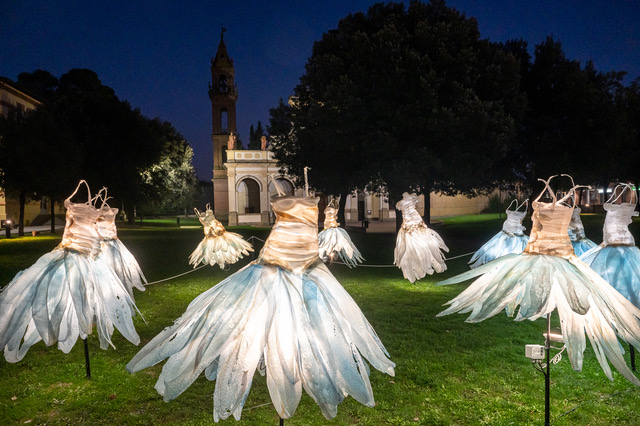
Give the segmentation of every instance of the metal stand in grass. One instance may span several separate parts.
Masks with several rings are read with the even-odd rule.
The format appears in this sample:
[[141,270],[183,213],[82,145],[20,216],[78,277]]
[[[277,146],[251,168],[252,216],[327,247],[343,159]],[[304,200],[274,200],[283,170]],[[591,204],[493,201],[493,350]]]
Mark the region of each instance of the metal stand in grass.
[[82,339],[84,346],[85,361],[86,369],[86,378],[91,381],[90,361],[89,356],[88,341],[87,343],[88,337],[88,335],[86,339]]
[[[563,340],[561,335],[555,335],[551,334],[551,312],[547,316],[547,329],[545,335],[545,355],[546,361],[544,364],[541,359],[532,359],[532,364],[536,370],[540,371],[545,376],[545,426],[550,425],[550,364],[557,364],[562,358],[562,353],[566,348],[566,346],[558,347],[551,346],[551,341],[562,342]],[[552,359],[550,355],[551,349],[560,350]]]

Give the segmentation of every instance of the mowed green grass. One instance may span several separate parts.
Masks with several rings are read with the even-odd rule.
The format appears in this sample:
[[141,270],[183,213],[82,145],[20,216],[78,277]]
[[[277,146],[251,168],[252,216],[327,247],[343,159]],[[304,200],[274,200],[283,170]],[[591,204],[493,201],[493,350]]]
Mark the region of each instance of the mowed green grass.
[[[376,401],[375,408],[365,407],[348,396],[338,407],[338,415],[332,420],[326,420],[313,400],[305,393],[295,415],[284,424],[305,425],[363,424],[368,425],[513,425],[542,424],[544,420],[544,378],[523,355],[525,344],[542,344],[545,320],[516,322],[502,314],[477,324],[466,324],[463,314],[436,318],[444,303],[457,295],[469,284],[436,287],[435,282],[467,270],[468,255],[447,262],[448,271],[410,284],[392,264],[395,234],[365,234],[356,230],[349,232],[369,264],[389,267],[361,267],[351,270],[337,263],[329,267],[362,309],[397,365],[395,378],[373,369],[370,375]],[[150,285],[145,292],[136,292],[136,302],[147,323],[138,316],[134,321],[142,342],[137,348],[115,331],[113,341],[118,349],[100,350],[96,334],[89,336],[92,380],[86,380],[83,345],[79,341],[68,355],[41,342],[32,347],[22,361],[13,365],[0,358],[0,424],[212,424],[213,383],[201,377],[175,400],[165,403],[153,388],[163,363],[134,374],[127,373],[125,365],[143,345],[182,314],[191,300],[251,261],[247,258],[226,270],[208,266],[174,279]],[[554,425],[636,425],[640,416],[640,391],[615,371],[613,383],[606,378],[588,344],[582,373],[573,371],[566,357],[552,368],[551,405]],[[120,238],[134,254],[151,283],[192,270],[186,259],[202,238],[202,229],[178,229],[174,221],[149,222],[119,229]],[[450,247],[449,258],[473,252],[500,229],[504,215],[482,215],[442,219],[433,225]],[[40,256],[58,244],[60,235],[0,240],[0,285],[6,285],[19,270],[29,267]],[[278,417],[271,404],[264,378],[256,374],[239,423],[254,425],[277,424]],[[584,215],[588,236],[600,243],[603,215]],[[270,230],[249,227],[232,229],[247,238],[254,236],[264,240]],[[254,239],[257,252],[262,244]]]

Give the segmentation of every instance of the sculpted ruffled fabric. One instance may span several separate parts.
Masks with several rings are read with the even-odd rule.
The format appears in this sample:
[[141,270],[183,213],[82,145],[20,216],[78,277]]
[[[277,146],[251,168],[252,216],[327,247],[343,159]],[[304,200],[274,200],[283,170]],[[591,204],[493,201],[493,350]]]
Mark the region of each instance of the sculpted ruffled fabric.
[[533,226],[529,244],[523,253],[507,255],[467,272],[439,283],[443,285],[461,282],[478,277],[467,289],[447,303],[449,307],[437,316],[455,313],[470,313],[467,322],[478,322],[495,315],[504,310],[512,316],[518,308],[516,320],[534,320],[550,313],[557,308],[568,355],[575,370],[581,370],[587,334],[601,366],[608,378],[613,379],[607,360],[625,377],[640,387],[640,382],[627,366],[623,357],[623,350],[615,334],[635,346],[640,348],[640,311],[583,262],[574,255],[567,232],[572,209],[564,204],[565,200],[573,195],[571,190],[563,199],[556,201],[553,191],[549,190],[554,200],[550,203],[534,202]]
[[197,208],[193,208],[203,226],[205,236],[190,256],[189,262],[194,268],[201,264],[207,264],[212,266],[216,264],[221,268],[226,264],[232,264],[253,251],[251,244],[244,240],[239,234],[227,231],[224,227],[215,217],[208,204],[205,213],[200,213]]
[[155,387],[167,402],[177,397],[204,372],[207,379],[216,381],[214,396],[214,421],[232,416],[239,419],[256,370],[265,375],[273,404],[281,418],[290,418],[297,408],[303,388],[317,403],[326,418],[335,417],[339,403],[348,395],[368,406],[373,406],[374,402],[366,359],[376,368],[393,375],[395,366],[375,332],[351,297],[335,279],[318,257],[317,232],[317,199],[282,197],[272,202],[277,221],[257,261],[245,267],[193,300],[183,315],[146,345],[126,366],[131,373],[168,359]]
[[67,209],[67,222],[61,243],[51,252],[44,255],[29,268],[19,273],[0,293],[0,347],[4,349],[6,361],[15,362],[21,360],[32,345],[42,340],[49,346],[58,343],[58,348],[65,353],[69,352],[79,337],[84,339],[91,333],[95,323],[101,348],[114,347],[111,338],[115,326],[131,343],[138,344],[139,338],[131,320],[136,308],[129,291],[116,274],[104,256],[100,256],[100,237],[95,223],[101,212],[89,203],[70,203],[70,197],[64,202]]
[[426,226],[415,208],[419,198],[414,194],[403,193],[403,199],[396,204],[396,208],[402,211],[403,217],[403,224],[398,233],[394,253],[394,264],[402,270],[403,276],[412,283],[428,274],[436,272],[442,272],[446,270],[445,258],[441,251],[449,251],[439,234]]

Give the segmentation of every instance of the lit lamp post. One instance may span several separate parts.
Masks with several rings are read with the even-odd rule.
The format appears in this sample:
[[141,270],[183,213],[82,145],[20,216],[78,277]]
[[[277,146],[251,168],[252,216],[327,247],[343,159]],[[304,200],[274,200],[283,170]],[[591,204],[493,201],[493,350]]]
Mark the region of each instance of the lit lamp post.
[[5,221],[5,228],[6,238],[11,238],[11,227],[12,221],[8,219],[6,220]]

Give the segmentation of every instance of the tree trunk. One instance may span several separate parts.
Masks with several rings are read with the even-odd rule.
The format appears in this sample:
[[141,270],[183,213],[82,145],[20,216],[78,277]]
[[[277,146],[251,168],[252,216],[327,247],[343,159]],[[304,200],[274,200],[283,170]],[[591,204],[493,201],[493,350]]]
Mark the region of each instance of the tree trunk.
[[127,205],[124,205],[125,215],[126,213],[127,219],[127,223],[130,224],[134,224],[135,220],[135,207],[131,204]]
[[349,195],[349,193],[343,193],[341,194],[340,195],[339,203],[338,216],[338,223],[340,223],[345,229],[346,227],[346,217],[345,212],[346,200]]
[[430,200],[430,196],[432,187],[429,183],[429,185],[426,184],[422,187],[424,199],[424,209],[423,220],[427,225],[431,225],[430,218],[431,218],[430,209],[431,205]]
[[55,234],[55,202],[53,198],[54,197],[50,197],[50,218],[51,222],[50,231],[53,234]]
[[402,212],[396,208],[395,207],[397,202],[403,197],[399,197],[394,194],[389,193],[389,204],[390,208],[394,208],[395,210],[396,232],[397,233],[400,229],[402,225],[403,221]]
[[21,190],[19,196],[19,210],[18,231],[18,235],[20,236],[24,236],[24,219],[26,199],[26,192],[25,190]]

